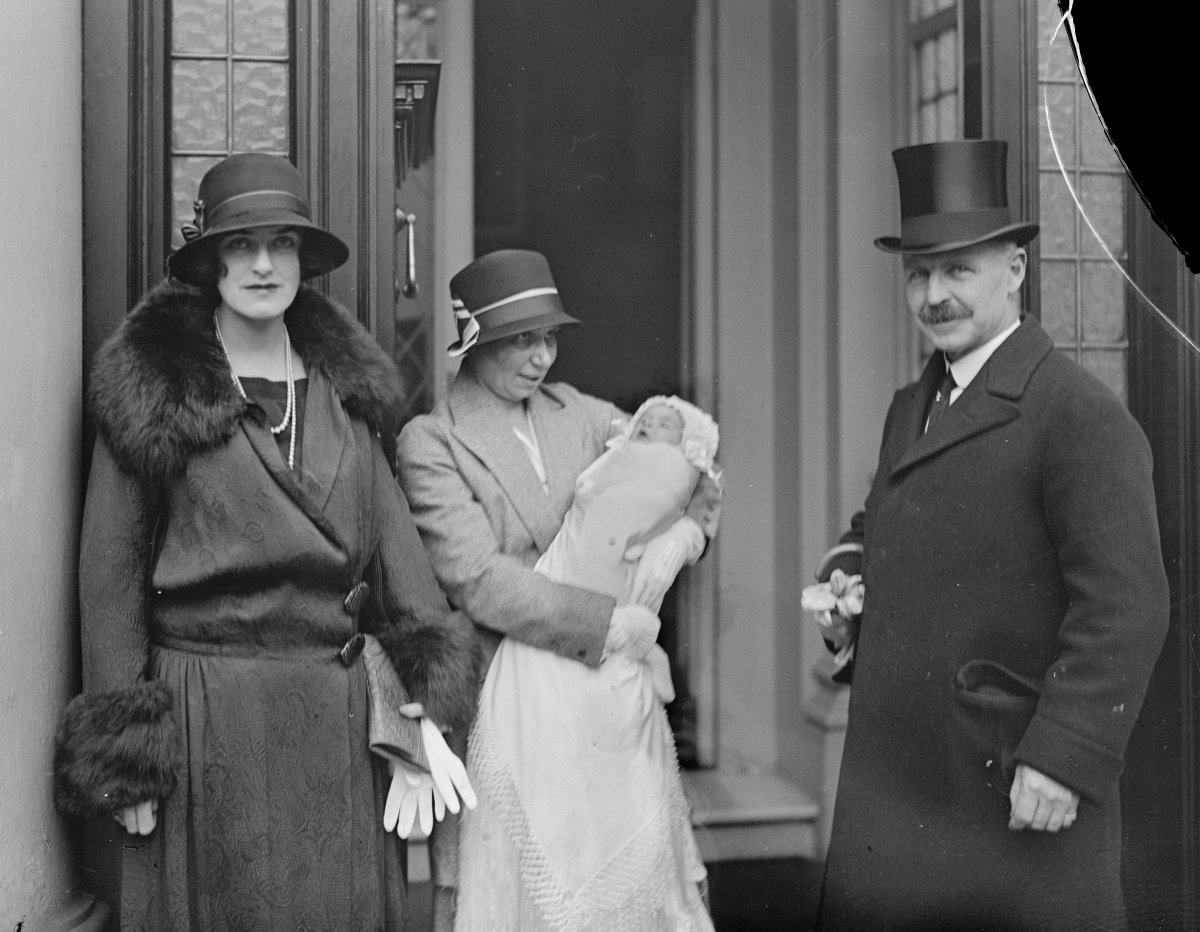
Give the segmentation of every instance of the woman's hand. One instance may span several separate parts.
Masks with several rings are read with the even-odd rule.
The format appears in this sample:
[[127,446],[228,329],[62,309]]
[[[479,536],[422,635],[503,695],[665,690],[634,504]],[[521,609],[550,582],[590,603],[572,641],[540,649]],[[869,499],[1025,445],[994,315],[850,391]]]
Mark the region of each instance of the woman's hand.
[[156,815],[159,803],[156,799],[144,801],[138,804],[121,808],[114,813],[114,819],[131,835],[148,835],[152,833],[156,825]]

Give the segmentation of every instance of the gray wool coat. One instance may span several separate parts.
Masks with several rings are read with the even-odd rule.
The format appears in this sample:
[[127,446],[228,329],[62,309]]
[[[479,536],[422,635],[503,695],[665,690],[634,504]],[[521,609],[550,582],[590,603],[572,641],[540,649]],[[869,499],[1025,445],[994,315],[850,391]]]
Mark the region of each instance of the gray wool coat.
[[[584,394],[564,383],[543,384],[528,403],[547,474],[550,493],[545,492],[524,450],[493,399],[466,368],[459,373],[449,393],[430,414],[412,419],[400,434],[397,451],[399,479],[438,580],[452,604],[474,620],[483,652],[481,680],[504,635],[594,667],[599,665],[615,601],[610,596],[550,581],[532,568],[560,528],[573,497],[576,478],[603,450],[627,415],[610,403]],[[456,824],[449,822],[434,828],[434,884],[448,888],[458,883]],[[686,511],[712,537],[720,512],[720,489],[703,479]],[[455,749],[465,753],[465,743],[458,741]]]

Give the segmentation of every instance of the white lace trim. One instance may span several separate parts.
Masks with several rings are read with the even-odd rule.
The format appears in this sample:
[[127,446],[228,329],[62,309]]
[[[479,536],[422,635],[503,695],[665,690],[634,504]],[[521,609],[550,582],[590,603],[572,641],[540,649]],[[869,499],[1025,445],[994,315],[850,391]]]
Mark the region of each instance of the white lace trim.
[[[535,836],[511,774],[500,753],[486,713],[478,715],[469,738],[471,779],[477,791],[488,797],[508,831],[518,856],[521,881],[550,928],[566,932],[593,929],[633,932],[670,928],[680,917],[668,917],[667,905],[668,884],[676,880],[670,862],[673,852],[672,827],[681,819],[685,838],[683,855],[686,873],[693,882],[703,879],[704,871],[690,833],[688,809],[677,770],[673,741],[667,751],[673,769],[661,805],[627,845],[574,895],[557,882],[543,850]],[[676,928],[711,928],[697,894],[695,906],[704,918]]]

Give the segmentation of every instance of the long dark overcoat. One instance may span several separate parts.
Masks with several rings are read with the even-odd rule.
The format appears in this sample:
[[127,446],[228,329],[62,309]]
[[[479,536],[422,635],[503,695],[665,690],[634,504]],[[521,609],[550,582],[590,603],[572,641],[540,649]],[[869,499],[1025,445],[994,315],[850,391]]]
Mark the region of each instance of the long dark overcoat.
[[[464,727],[473,709],[475,675],[469,622],[449,611],[382,450],[379,432],[391,428],[401,395],[396,369],[358,323],[316,293],[303,288],[284,319],[307,372],[300,469],[290,471],[260,409],[240,398],[212,326],[212,308],[197,290],[168,283],[149,294],[99,354],[90,395],[100,435],[90,473],[80,560],[84,693],[70,704],[59,732],[55,787],[61,809],[107,826],[115,842],[99,859],[114,858],[119,889],[108,889],[124,930],[305,929],[400,929],[404,920],[403,844],[381,827],[387,768],[369,752],[367,684],[362,662],[342,650],[360,627],[376,632],[409,690],[438,722]],[[115,808],[158,798],[158,826],[147,838],[124,835],[108,818]],[[363,582],[373,589],[374,602],[362,602]]]
[[[1127,411],[1110,391],[1057,351],[1036,320],[1028,317],[999,348],[934,429],[923,435],[924,419],[945,362],[935,353],[921,379],[896,393],[887,418],[877,473],[866,506],[863,568],[866,590],[820,920],[824,930],[944,929],[965,930],[1123,929],[1119,876],[1121,833],[1118,780],[1126,744],[1168,625],[1168,587],[1161,558],[1148,442]],[[1082,794],[1076,825],[1058,834],[1008,830],[1009,790],[1015,766],[1022,761]]]

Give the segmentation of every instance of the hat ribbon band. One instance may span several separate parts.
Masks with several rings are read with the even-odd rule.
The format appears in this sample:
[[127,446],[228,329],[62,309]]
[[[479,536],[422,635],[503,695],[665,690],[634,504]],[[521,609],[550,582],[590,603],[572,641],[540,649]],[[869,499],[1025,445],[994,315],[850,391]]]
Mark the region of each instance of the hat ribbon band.
[[467,352],[477,342],[481,332],[481,328],[475,317],[457,298],[452,298],[452,307],[455,319],[461,322],[466,321],[461,326],[459,341],[447,351],[452,358],[456,358]]
[[512,303],[533,297],[559,294],[555,287],[540,287],[526,290],[487,305],[476,310],[472,314],[478,315]]
[[1011,214],[1008,208],[994,208],[977,210],[919,215],[901,218],[901,240],[904,245],[922,246],[931,243],[963,241],[986,235],[991,232],[998,231],[1012,224]]
[[205,227],[209,228],[228,221],[249,211],[266,210],[286,210],[297,214],[306,219],[310,218],[309,208],[305,201],[291,192],[280,190],[259,190],[234,195],[207,209]]

